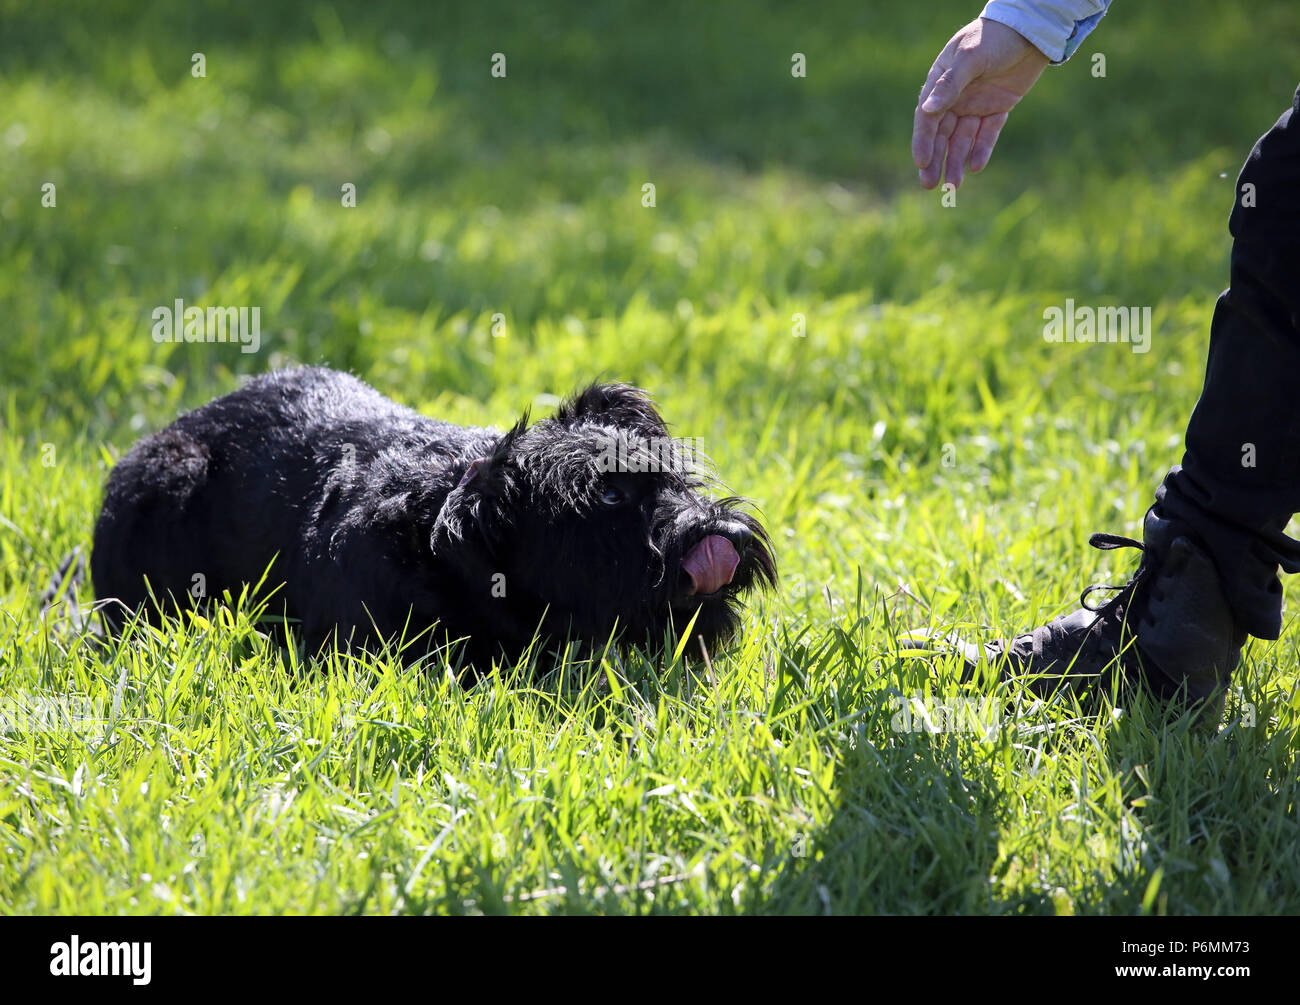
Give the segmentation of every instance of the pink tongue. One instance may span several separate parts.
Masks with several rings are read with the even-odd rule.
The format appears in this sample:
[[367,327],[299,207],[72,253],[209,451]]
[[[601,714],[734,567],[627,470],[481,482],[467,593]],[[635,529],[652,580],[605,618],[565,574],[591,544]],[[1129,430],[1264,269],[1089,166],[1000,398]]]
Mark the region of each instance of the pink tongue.
[[682,567],[691,579],[692,585],[691,594],[712,594],[730,583],[740,560],[738,553],[729,540],[717,535],[704,537],[683,559]]

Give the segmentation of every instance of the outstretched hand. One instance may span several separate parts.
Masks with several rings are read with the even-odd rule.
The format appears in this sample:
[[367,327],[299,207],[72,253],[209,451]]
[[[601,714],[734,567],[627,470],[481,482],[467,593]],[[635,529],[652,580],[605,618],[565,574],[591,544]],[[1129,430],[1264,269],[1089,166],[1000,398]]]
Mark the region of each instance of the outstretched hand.
[[978,18],[956,32],[933,63],[919,97],[913,124],[912,151],[922,187],[932,190],[943,177],[957,187],[961,184],[966,166],[974,173],[984,169],[1011,110],[1032,87],[1050,59],[1016,31],[996,21]]

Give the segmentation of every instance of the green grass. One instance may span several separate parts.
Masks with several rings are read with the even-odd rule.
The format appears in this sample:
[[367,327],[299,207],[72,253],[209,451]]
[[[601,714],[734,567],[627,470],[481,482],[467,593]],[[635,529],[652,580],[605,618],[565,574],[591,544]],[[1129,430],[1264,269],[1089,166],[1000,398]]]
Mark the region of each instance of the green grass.
[[[87,732],[16,731],[0,735],[0,910],[9,913],[407,912],[1262,913],[1300,911],[1300,632],[1290,619],[1279,643],[1252,643],[1217,736],[1139,698],[1091,715],[1063,703],[1037,707],[1012,683],[961,691],[951,665],[895,655],[898,630],[952,624],[989,639],[1060,613],[1088,582],[1123,580],[1130,558],[1087,551],[1091,530],[1135,533],[1197,396],[1213,299],[1226,280],[1226,217],[1239,160],[1289,100],[1300,50],[1295,5],[1183,3],[1175,13],[1120,1],[1072,63],[1049,72],[1012,121],[989,170],[961,188],[955,209],[915,187],[907,144],[913,98],[934,53],[979,4],[547,4],[545,14],[496,5],[376,5],[363,14],[327,4],[22,4],[0,1],[0,309],[0,697],[83,695],[101,701],[111,721]],[[649,387],[679,434],[699,437],[732,488],[756,500],[773,532],[784,577],[778,592],[752,609],[744,637],[706,673],[683,658],[507,672],[472,689],[380,661],[301,666],[257,633],[243,607],[136,637],[105,651],[40,622],[37,595],[67,550],[88,543],[108,466],[139,435],[236,384],[237,376],[300,361],[349,368],[394,397],[451,421],[504,424],[601,373]],[[1154,307],[1152,351],[1045,344],[1042,311],[1065,300]],[[190,304],[261,304],[263,349],[153,343],[148,313],[180,296]],[[993,734],[897,732],[893,698],[920,692],[990,698],[1007,712]],[[807,53],[808,79],[790,78],[791,52]],[[1107,54],[1107,77],[1089,76],[1091,52]],[[488,75],[494,51],[507,53],[507,78]],[[207,78],[189,76],[191,53],[206,54]],[[344,182],[358,185],[358,208],[339,205]],[[57,207],[41,208],[43,183],[57,185]],[[488,334],[495,312],[507,316],[506,338]],[[657,207],[641,206],[643,183],[656,184]]]

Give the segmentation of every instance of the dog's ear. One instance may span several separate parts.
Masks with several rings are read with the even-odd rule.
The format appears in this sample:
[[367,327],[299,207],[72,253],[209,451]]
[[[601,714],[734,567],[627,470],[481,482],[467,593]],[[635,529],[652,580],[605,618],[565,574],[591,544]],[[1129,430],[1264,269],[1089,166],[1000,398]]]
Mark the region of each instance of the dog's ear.
[[667,433],[666,425],[646,391],[623,383],[595,383],[571,396],[560,405],[555,416],[555,421],[567,425],[586,419],[604,422],[625,427],[633,427]]
[[508,463],[515,443],[527,428],[529,415],[526,411],[516,425],[497,440],[490,452],[471,461],[441,506],[430,534],[430,546],[436,555],[450,557],[468,550],[482,552],[489,557],[496,546],[500,514],[513,496],[515,479]]

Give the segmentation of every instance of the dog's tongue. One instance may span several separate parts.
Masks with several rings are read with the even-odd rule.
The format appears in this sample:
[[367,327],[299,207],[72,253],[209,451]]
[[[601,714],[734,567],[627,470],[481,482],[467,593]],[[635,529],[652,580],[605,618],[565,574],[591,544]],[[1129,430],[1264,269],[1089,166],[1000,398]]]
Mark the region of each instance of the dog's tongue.
[[738,553],[729,540],[717,535],[710,535],[699,541],[683,559],[682,567],[691,579],[692,587],[691,594],[712,594],[730,583],[740,560]]

